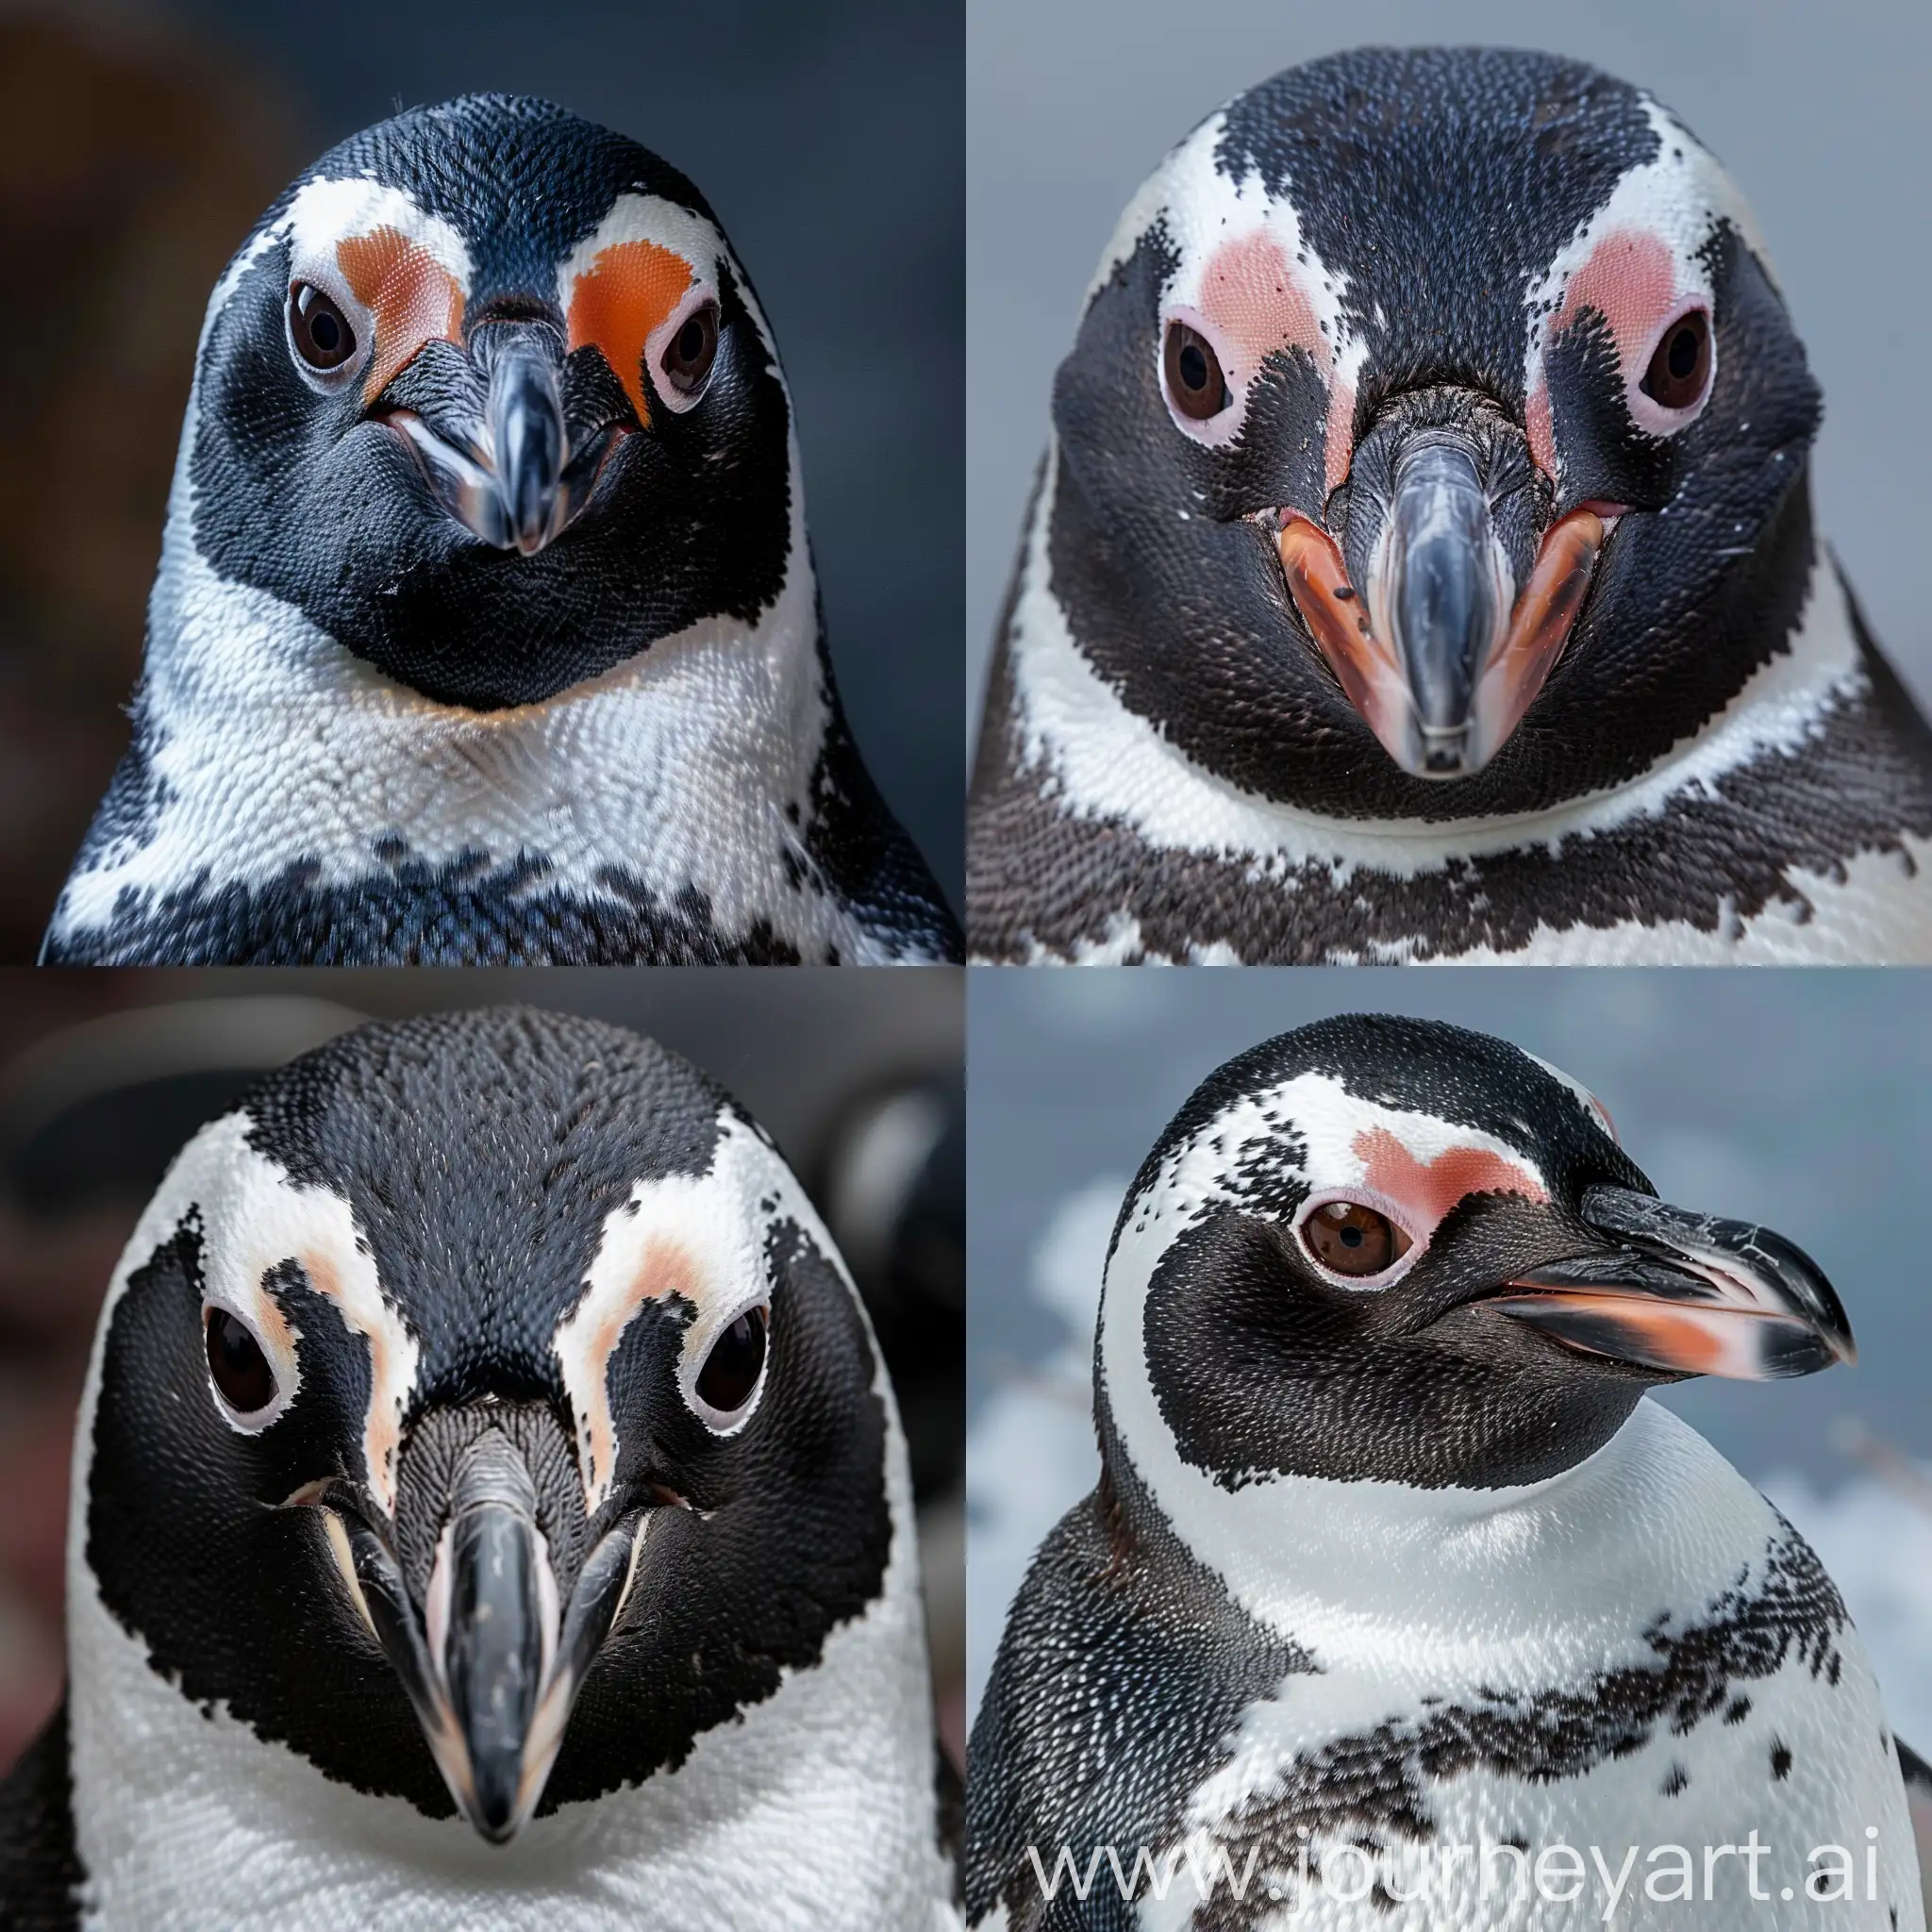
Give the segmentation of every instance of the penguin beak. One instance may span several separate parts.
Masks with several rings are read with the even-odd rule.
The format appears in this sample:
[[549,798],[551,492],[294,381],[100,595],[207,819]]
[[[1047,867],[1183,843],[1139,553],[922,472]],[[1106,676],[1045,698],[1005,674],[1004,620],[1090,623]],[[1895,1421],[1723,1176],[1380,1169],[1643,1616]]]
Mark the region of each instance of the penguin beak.
[[544,1540],[536,1524],[536,1489],[523,1458],[500,1431],[491,1430],[464,1457],[437,1551],[425,1607],[427,1648],[436,1681],[439,1726],[445,1740],[444,1775],[467,1819],[491,1842],[506,1842],[528,1813],[519,1806],[526,1744],[558,1637],[557,1585]]
[[357,1607],[409,1696],[440,1771],[462,1816],[491,1843],[507,1844],[527,1822],[541,1798],[581,1683],[627,1597],[642,1536],[640,1518],[628,1518],[593,1546],[564,1609],[547,1542],[538,1524],[536,1486],[523,1457],[501,1430],[491,1428],[471,1445],[458,1465],[421,1615],[412,1604],[390,1543],[359,1516],[339,1511],[334,1493],[313,1498],[326,1505],[330,1542]]
[[1827,1278],[1797,1246],[1762,1226],[1688,1212],[1634,1191],[1599,1185],[1587,1191],[1579,1212],[1587,1226],[1606,1238],[1602,1250],[1528,1270],[1485,1304],[1582,1352],[1675,1375],[1707,1374],[1748,1380],[1787,1379],[1857,1358],[1847,1316]]
[[1512,734],[1559,655],[1591,582],[1607,531],[1604,520],[1589,508],[1573,511],[1549,527],[1521,594],[1472,451],[1461,438],[1444,432],[1416,437],[1394,463],[1392,498],[1373,549],[1366,586],[1353,587],[1333,540],[1304,518],[1291,517],[1279,531],[1278,549],[1288,585],[1310,634],[1355,707],[1397,764],[1415,776],[1462,778],[1482,770]]
[[496,320],[475,329],[467,359],[459,351],[419,357],[378,400],[380,417],[410,445],[441,506],[474,536],[495,548],[534,556],[555,540],[584,508],[614,437],[608,429],[581,425],[574,442],[563,390],[565,368],[561,337],[548,323]]

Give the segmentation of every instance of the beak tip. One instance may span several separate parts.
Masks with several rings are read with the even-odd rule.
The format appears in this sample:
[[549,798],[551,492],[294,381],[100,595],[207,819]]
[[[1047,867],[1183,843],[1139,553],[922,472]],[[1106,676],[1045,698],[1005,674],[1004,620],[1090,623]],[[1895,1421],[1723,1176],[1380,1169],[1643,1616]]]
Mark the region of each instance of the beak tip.
[[474,1789],[460,1800],[463,1813],[475,1831],[488,1842],[498,1845],[507,1844],[518,1835],[524,1821],[517,1811],[515,1784],[491,1780],[487,1789]]

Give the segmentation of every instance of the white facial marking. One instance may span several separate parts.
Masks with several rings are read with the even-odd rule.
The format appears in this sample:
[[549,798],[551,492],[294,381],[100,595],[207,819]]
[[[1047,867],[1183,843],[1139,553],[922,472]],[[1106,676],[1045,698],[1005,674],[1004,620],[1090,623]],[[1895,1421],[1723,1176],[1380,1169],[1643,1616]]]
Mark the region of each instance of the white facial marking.
[[[1307,355],[1329,394],[1325,487],[1334,489],[1348,472],[1354,397],[1368,343],[1352,336],[1342,308],[1349,280],[1324,262],[1303,232],[1299,211],[1288,195],[1272,192],[1257,171],[1234,181],[1218,167],[1215,155],[1225,125],[1225,110],[1213,114],[1173,150],[1124,211],[1089,291],[1089,301],[1158,220],[1180,258],[1163,289],[1158,325],[1147,348],[1176,430],[1212,447],[1227,446],[1241,433],[1249,389],[1269,355],[1297,347]],[[1164,340],[1168,322],[1180,321],[1207,338],[1215,349],[1231,396],[1229,408],[1205,420],[1191,419],[1175,408],[1163,375]]]
[[719,1435],[735,1434],[747,1424],[761,1403],[765,1375],[742,1408],[720,1423],[695,1396],[694,1383],[713,1342],[739,1316],[770,1301],[773,1287],[765,1242],[781,1221],[791,1220],[844,1272],[805,1192],[769,1144],[735,1114],[725,1113],[710,1168],[701,1175],[675,1175],[635,1182],[626,1204],[608,1214],[581,1296],[558,1327],[552,1343],[575,1416],[587,1513],[593,1514],[607,1499],[622,1445],[610,1404],[608,1372],[630,1324],[646,1303],[672,1299],[695,1312],[682,1337],[676,1376],[681,1397]]
[[1717,343],[1714,332],[1709,345],[1711,375],[1696,405],[1682,410],[1666,409],[1639,387],[1658,341],[1674,321],[1695,307],[1713,313],[1714,292],[1706,249],[1720,224],[1728,222],[1770,273],[1761,235],[1740,191],[1719,161],[1658,103],[1646,99],[1642,106],[1660,144],[1655,158],[1624,173],[1608,198],[1583,222],[1528,292],[1524,376],[1530,445],[1541,466],[1553,476],[1557,471],[1544,358],[1551,337],[1582,306],[1602,311],[1616,339],[1628,408],[1639,427],[1655,436],[1675,433],[1698,415],[1715,379]]
[[[280,1166],[247,1144],[252,1124],[244,1112],[235,1112],[204,1128],[182,1152],[128,1246],[108,1306],[125,1291],[125,1277],[143,1266],[192,1209],[198,1211],[203,1233],[204,1303],[236,1312],[260,1339],[283,1386],[269,1422],[244,1425],[248,1432],[271,1425],[299,1393],[301,1331],[287,1319],[263,1279],[287,1260],[298,1262],[309,1290],[333,1304],[346,1332],[366,1342],[371,1376],[370,1406],[359,1436],[367,1485],[385,1510],[393,1511],[401,1422],[419,1367],[420,1345],[383,1291],[347,1202],[324,1189],[297,1186]],[[230,1426],[245,1428],[217,1404]]]
[[1288,1175],[1305,1182],[1312,1191],[1291,1217],[1298,1227],[1315,1205],[1335,1199],[1362,1201],[1393,1219],[1417,1245],[1385,1276],[1341,1279],[1350,1288],[1374,1289],[1388,1285],[1418,1258],[1439,1223],[1467,1191],[1514,1191],[1535,1200],[1548,1198],[1547,1183],[1533,1159],[1512,1145],[1484,1131],[1352,1092],[1330,1074],[1310,1072],[1233,1100],[1167,1157],[1156,1176],[1129,1202],[1108,1272],[1132,1252],[1149,1250],[1148,1273],[1177,1236],[1214,1208],[1227,1206],[1264,1219],[1277,1218],[1271,1195]]
[[311,279],[310,271],[336,273],[336,248],[341,241],[368,236],[380,228],[391,228],[429,255],[467,293],[472,278],[472,261],[467,242],[459,230],[443,218],[425,211],[407,192],[367,177],[312,180],[302,185],[279,222],[291,238],[292,275]]

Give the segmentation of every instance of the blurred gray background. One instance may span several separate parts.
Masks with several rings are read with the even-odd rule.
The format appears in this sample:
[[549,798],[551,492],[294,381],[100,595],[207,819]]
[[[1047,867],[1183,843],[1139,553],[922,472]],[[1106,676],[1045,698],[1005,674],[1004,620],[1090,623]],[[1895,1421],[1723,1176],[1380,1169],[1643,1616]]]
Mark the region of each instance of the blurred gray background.
[[969,1686],[981,1682],[1012,1590],[1041,1534],[1094,1478],[1089,1351],[1106,1240],[1124,1188],[1166,1122],[1213,1067],[1260,1040],[1337,1011],[1387,1011],[1437,1018],[1501,1036],[1561,1067],[1597,1093],[1614,1118],[1624,1148],[1669,1202],[1775,1227],[1813,1256],[1840,1291],[1860,1349],[1859,1365],[1778,1385],[1693,1380],[1661,1394],[1799,1524],[1845,1591],[1907,1738],[1932,1738],[1932,1415],[1925,1395],[1932,1330],[1932,982],[1920,973],[1328,969],[969,974],[968,1282]]
[[809,517],[834,662],[854,732],[875,779],[956,903],[960,892],[963,769],[959,728],[963,401],[963,84],[959,0],[906,8],[888,0],[719,0],[684,9],[604,0],[337,0],[324,8],[246,0],[0,0],[0,435],[14,459],[0,481],[0,817],[12,834],[0,859],[0,958],[28,958],[120,748],[200,313],[221,265],[284,183],[330,144],[400,108],[481,89],[539,93],[637,139],[689,174],[714,207],[755,282],[780,347],[796,408]]
[[1072,341],[1082,293],[1123,208],[1169,146],[1230,95],[1287,66],[1357,44],[1475,42],[1538,47],[1584,58],[1656,92],[1724,160],[1753,203],[1827,406],[1814,473],[1821,525],[1844,562],[1880,641],[1924,700],[1932,701],[1932,625],[1924,621],[1919,553],[1932,406],[1923,321],[1932,291],[1923,214],[1932,145],[1924,91],[1932,67],[1932,8],[1877,0],[1632,0],[1608,8],[1575,0],[1354,0],[1345,8],[1231,0],[1177,8],[1164,0],[971,0],[968,8],[967,222],[967,651],[970,730],[976,730],[985,668],[1034,467],[1044,441],[1052,374]]

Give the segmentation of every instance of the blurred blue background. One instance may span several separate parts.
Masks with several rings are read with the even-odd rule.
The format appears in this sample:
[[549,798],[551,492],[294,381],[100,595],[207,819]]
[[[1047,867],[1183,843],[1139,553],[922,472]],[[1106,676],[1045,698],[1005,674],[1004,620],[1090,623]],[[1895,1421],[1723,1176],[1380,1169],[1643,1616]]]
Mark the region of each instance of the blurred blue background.
[[961,7],[874,0],[721,0],[685,8],[584,0],[337,0],[323,8],[242,0],[15,0],[0,8],[0,429],[15,475],[0,478],[0,818],[11,835],[0,861],[0,958],[28,958],[120,747],[196,334],[208,289],[261,209],[298,170],[342,137],[406,106],[484,89],[539,93],[637,139],[689,174],[718,212],[772,322],[795,403],[809,519],[836,671],[854,731],[874,777],[957,905],[960,882],[964,176]]
[[1124,1188],[1169,1117],[1215,1066],[1262,1039],[1341,1010],[1431,1016],[1503,1037],[1565,1069],[1606,1103],[1628,1153],[1667,1201],[1774,1227],[1813,1255],[1840,1292],[1860,1347],[1859,1365],[1785,1384],[1687,1382],[1660,1395],[1778,1503],[1822,1552],[1878,1661],[1897,1724],[1908,1740],[1932,1738],[1932,1425],[1924,1389],[1932,1327],[1932,976],[1908,971],[1799,972],[1196,969],[1177,972],[976,972],[969,974],[968,1301],[969,1685],[977,1691],[1010,1596],[1041,1535],[1094,1479],[1088,1357],[1106,1240]]
[[1932,8],[1887,0],[1352,0],[1347,7],[1282,6],[1278,0],[1224,0],[1179,9],[1162,0],[973,0],[968,9],[968,354],[967,636],[970,728],[976,728],[985,666],[1034,468],[1044,443],[1052,374],[1071,343],[1086,285],[1123,208],[1166,150],[1229,96],[1290,65],[1357,44],[1473,42],[1537,47],[1583,58],[1656,92],[1724,160],[1753,204],[1827,407],[1814,471],[1821,527],[1839,551],[1880,641],[1924,702],[1932,702],[1932,627],[1924,624],[1919,534],[1932,406],[1923,339],[1932,272],[1922,240],[1932,141],[1924,96],[1932,63]]

